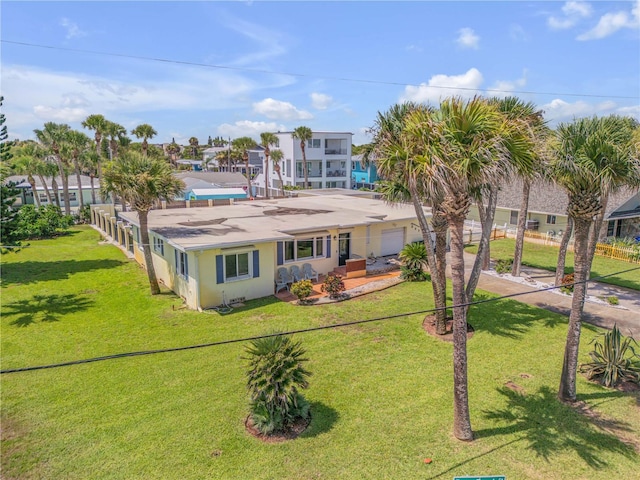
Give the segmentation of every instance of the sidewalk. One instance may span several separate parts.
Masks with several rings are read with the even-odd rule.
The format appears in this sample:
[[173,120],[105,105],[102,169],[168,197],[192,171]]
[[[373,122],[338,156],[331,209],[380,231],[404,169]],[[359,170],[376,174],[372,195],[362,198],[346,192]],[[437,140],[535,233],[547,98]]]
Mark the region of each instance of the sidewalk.
[[[618,297],[619,301],[618,307],[586,301],[584,308],[583,321],[604,328],[611,329],[615,322],[623,335],[630,335],[640,340],[640,292],[633,290],[597,282],[588,282],[587,295],[598,297],[606,297],[614,295]],[[525,292],[538,292],[516,297],[515,300],[569,316],[572,298],[551,292],[539,292],[533,287],[482,272],[477,288],[501,295],[506,295]],[[554,281],[554,273],[544,270],[522,266],[522,277],[528,276],[533,280],[553,285]],[[465,253],[465,269],[468,275],[476,257],[472,254]]]

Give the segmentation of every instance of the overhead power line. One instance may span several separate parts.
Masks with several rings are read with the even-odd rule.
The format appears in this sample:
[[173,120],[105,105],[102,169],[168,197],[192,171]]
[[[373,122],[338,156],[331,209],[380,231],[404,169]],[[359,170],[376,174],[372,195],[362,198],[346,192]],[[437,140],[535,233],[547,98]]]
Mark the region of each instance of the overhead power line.
[[2,39],[0,42],[8,44],[78,53],[116,57],[192,66],[215,69],[275,75],[286,75],[295,77],[358,83],[397,86],[405,87],[407,86],[436,89],[494,93],[521,94],[590,98],[629,99],[638,100],[639,96],[608,95],[598,94],[585,94],[565,92],[553,92],[518,90],[509,90],[452,86],[417,84],[402,82],[352,78],[300,73],[222,65],[145,56],[74,48],[15,41]]
[[588,280],[526,292],[521,292],[449,306],[429,309],[386,316],[307,328],[241,338],[231,339],[214,342],[178,347],[130,352],[103,356],[45,365],[0,370],[0,374],[6,374],[57,368],[117,359],[189,350],[247,342],[259,339],[273,337],[279,335],[291,335],[351,326],[367,323],[396,319],[409,316],[428,313],[434,313],[440,310],[452,310],[456,308],[472,306],[530,294],[543,292],[589,282],[598,279],[638,270],[640,267],[633,268],[592,278]]

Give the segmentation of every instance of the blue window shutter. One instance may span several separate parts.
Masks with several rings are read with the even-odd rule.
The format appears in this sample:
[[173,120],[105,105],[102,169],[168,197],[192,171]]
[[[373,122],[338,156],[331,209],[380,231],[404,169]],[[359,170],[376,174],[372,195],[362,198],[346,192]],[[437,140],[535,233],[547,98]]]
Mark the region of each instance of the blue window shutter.
[[254,250],[253,253],[253,278],[257,278],[260,276],[259,267],[259,250]]
[[327,252],[326,256],[327,258],[331,258],[331,237],[329,234],[327,237]]
[[279,241],[281,242],[277,242],[277,265],[283,265],[284,261],[284,242]]
[[185,277],[187,277],[189,276],[188,265],[188,255],[185,251],[184,253],[184,257],[185,267],[184,265],[185,271]]
[[223,255],[217,255],[216,258],[216,270],[217,284],[225,283],[224,282],[223,259]]

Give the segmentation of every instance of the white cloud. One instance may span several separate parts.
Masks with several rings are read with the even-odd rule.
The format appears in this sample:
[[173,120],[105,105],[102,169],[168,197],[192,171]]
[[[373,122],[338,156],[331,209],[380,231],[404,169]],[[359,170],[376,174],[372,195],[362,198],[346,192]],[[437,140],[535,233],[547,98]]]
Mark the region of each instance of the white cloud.
[[467,48],[478,49],[479,45],[480,37],[476,35],[473,29],[469,28],[463,28],[458,31],[459,35],[456,42],[461,48]]
[[324,110],[328,108],[333,102],[333,98],[329,95],[314,92],[310,94],[313,107],[319,110]]
[[632,106],[621,107],[616,110],[616,112],[620,115],[626,116],[630,116],[634,117],[640,121],[640,105],[634,105]]
[[404,48],[408,51],[412,51],[417,52],[419,53],[423,51],[423,48],[419,46],[414,44],[409,44],[411,45],[408,45]]
[[79,26],[74,22],[67,18],[62,18],[58,24],[66,29],[66,34],[65,38],[68,40],[74,38],[78,38],[86,36],[88,32],[81,30]]
[[267,98],[259,102],[253,103],[253,109],[254,113],[260,114],[272,119],[294,120],[295,119],[309,119],[314,118],[312,114],[306,111],[297,109],[294,105],[288,102],[279,101],[272,98]]
[[603,15],[595,27],[588,31],[578,36],[576,40],[584,41],[604,38],[616,32],[621,29],[627,28],[636,29],[640,26],[640,1],[634,2],[631,12],[623,11],[613,12],[609,12]]
[[58,108],[41,105],[37,105],[33,107],[33,112],[35,116],[43,120],[44,122],[51,121],[66,123],[78,122],[83,120],[91,113],[82,108],[76,108],[64,107]]
[[454,96],[471,97],[479,92],[474,91],[479,88],[483,81],[483,77],[480,71],[475,68],[471,68],[465,74],[449,76],[442,74],[432,76],[427,83],[423,83],[418,86],[406,86],[404,92],[399,101],[430,102],[428,101],[436,102],[440,99],[449,96]]
[[572,120],[574,118],[595,115],[601,115],[611,113],[617,106],[615,102],[611,101],[606,101],[595,104],[591,104],[581,100],[571,103],[565,101],[561,99],[553,99],[550,103],[540,106],[545,113],[545,117],[551,122]]
[[522,77],[512,81],[510,80],[500,80],[495,82],[489,89],[492,90],[496,90],[496,92],[488,92],[492,95],[500,96],[500,97],[509,95],[514,91],[523,88],[527,83],[527,70],[525,69],[522,74]]
[[237,138],[243,136],[248,136],[253,138],[258,141],[261,133],[266,132],[286,131],[288,129],[283,125],[272,122],[262,122],[258,121],[242,120],[243,121],[238,121],[233,124],[224,123],[217,127],[217,134],[224,137]]
[[530,40],[530,36],[521,25],[517,24],[512,24],[509,29],[509,35],[512,40],[522,42],[526,42]]
[[547,24],[553,29],[557,30],[570,28],[576,25],[581,19],[589,17],[592,13],[592,9],[590,4],[586,2],[574,1],[568,1],[563,5],[562,10],[564,16],[559,17],[555,16],[550,16],[547,21]]

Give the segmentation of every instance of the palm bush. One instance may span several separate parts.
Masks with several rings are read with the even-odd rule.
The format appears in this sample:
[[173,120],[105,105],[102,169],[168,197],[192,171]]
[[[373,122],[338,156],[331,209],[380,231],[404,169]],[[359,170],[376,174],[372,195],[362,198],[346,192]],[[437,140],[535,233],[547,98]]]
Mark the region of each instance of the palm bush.
[[640,356],[635,351],[632,345],[638,343],[631,337],[624,337],[615,324],[612,330],[602,335],[604,339],[602,343],[594,338],[594,350],[589,354],[593,362],[581,365],[581,370],[590,379],[595,379],[605,387],[615,387],[619,382],[626,381],[640,384]]
[[246,349],[249,362],[247,374],[247,385],[250,396],[250,416],[255,426],[259,432],[266,435],[279,431],[285,430],[300,418],[307,418],[309,414],[309,404],[298,390],[308,388],[308,377],[312,374],[302,366],[308,359],[304,358],[305,351],[299,342],[293,342],[288,336],[276,335],[270,337],[255,339]]
[[404,263],[401,267],[401,277],[409,281],[424,281],[428,278],[424,268],[428,265],[427,256],[427,251],[424,243],[418,242],[406,244],[399,254],[399,258]]

